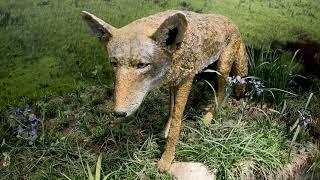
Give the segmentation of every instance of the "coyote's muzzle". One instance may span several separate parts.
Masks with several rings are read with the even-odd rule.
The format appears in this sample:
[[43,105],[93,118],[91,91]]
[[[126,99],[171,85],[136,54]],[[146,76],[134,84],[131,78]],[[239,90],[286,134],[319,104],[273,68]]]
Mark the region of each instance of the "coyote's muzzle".
[[136,73],[131,71],[126,68],[120,68],[116,71],[115,76],[115,80],[114,109],[114,114],[117,116],[121,117],[125,117],[130,115],[137,110],[143,99],[149,90],[150,84],[151,83],[146,80],[141,78],[137,75],[131,73]]

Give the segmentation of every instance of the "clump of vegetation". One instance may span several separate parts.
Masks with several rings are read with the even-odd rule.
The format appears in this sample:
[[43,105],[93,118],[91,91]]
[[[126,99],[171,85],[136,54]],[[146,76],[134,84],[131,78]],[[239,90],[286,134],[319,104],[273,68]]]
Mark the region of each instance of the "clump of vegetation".
[[[279,53],[275,50],[266,49],[268,50],[261,49],[260,51],[256,52],[252,50],[249,50],[249,72],[250,76],[256,77],[262,81],[264,88],[264,92],[254,98],[262,101],[274,103],[277,105],[281,105],[283,102],[286,96],[295,96],[295,94],[288,91],[289,87],[288,85],[291,80],[300,72],[301,68],[298,63],[294,59],[294,57],[291,57],[287,54],[283,54]],[[252,82],[257,86],[256,82]]]
[[[91,87],[65,97],[59,107],[54,110],[56,115],[45,118],[42,138],[36,140],[35,146],[31,147],[15,138],[19,124],[14,124],[0,134],[4,140],[1,149],[4,153],[3,161],[9,164],[2,169],[6,177],[19,177],[23,176],[30,179],[36,178],[63,177],[75,178],[88,176],[88,171],[85,165],[86,161],[92,169],[96,161],[97,154],[103,153],[101,168],[101,177],[120,179],[127,177],[144,178],[159,178],[170,179],[169,175],[157,173],[156,163],[161,154],[161,148],[164,142],[159,134],[165,123],[166,117],[162,114],[167,114],[164,96],[163,92],[159,91],[155,92],[148,97],[140,112],[134,117],[126,119],[117,119],[112,116],[110,105],[105,106],[102,100],[106,97],[99,87]],[[288,155],[289,143],[292,139],[294,132],[290,133],[286,130],[286,125],[279,120],[282,116],[263,110],[240,103],[234,107],[222,108],[214,119],[213,124],[206,126],[200,122],[196,122],[186,119],[182,134],[181,140],[177,147],[177,161],[198,161],[203,162],[210,167],[217,170],[217,177],[222,178],[235,177],[242,173],[241,163],[245,161],[253,162],[257,171],[267,174],[279,169],[289,160]],[[48,111],[46,103],[53,102],[49,99],[40,103],[43,107],[39,110]],[[200,120],[199,110],[195,110],[195,117]],[[306,137],[295,140],[302,144]]]
[[19,137],[24,139],[27,140],[29,145],[33,145],[34,141],[37,139],[38,135],[38,129],[37,127],[40,121],[32,112],[32,110],[28,108],[24,108],[26,109],[17,109],[15,113],[14,114],[10,116],[11,120],[12,120],[19,124],[17,128],[18,136]]
[[[248,120],[248,116],[240,116],[239,119],[230,120],[227,122],[223,122],[224,119],[235,118],[234,113],[238,112],[219,112],[224,114],[214,119],[216,123],[210,126],[198,125],[197,124],[185,127],[183,133],[183,138],[178,147],[177,154],[178,157],[185,161],[190,161],[205,162],[212,169],[217,170],[217,175],[218,179],[224,179],[233,178],[239,176],[243,167],[240,166],[241,163],[251,161],[254,165],[252,168],[259,172],[267,174],[282,167],[287,161],[288,154],[285,153],[287,148],[286,141],[287,138],[283,130],[284,126],[271,121],[275,119],[263,119],[266,117],[261,117],[261,119],[254,119]],[[264,128],[258,128],[258,126],[264,126]],[[246,119],[244,122],[241,118]]]

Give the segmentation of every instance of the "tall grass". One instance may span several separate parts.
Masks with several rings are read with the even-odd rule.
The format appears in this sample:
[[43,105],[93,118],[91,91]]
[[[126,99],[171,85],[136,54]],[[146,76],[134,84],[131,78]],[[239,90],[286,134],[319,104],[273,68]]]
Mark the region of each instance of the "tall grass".
[[249,76],[253,76],[258,78],[264,83],[265,89],[261,96],[256,96],[255,99],[260,100],[267,102],[275,103],[277,105],[283,103],[285,97],[292,95],[288,90],[288,85],[289,81],[301,71],[301,65],[296,61],[292,55],[284,53],[281,53],[276,50],[266,49],[262,48],[257,50],[258,49],[248,48],[249,60]]

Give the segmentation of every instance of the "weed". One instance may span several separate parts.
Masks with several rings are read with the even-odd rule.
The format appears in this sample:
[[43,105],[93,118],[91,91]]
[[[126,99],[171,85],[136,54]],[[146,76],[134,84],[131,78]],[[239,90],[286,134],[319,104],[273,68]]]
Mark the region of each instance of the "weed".
[[40,120],[33,114],[31,109],[27,108],[23,109],[18,108],[16,111],[13,115],[9,115],[11,120],[16,122],[16,124],[19,124],[17,128],[18,135],[16,136],[18,137],[28,141],[29,146],[30,145],[33,145],[38,136],[38,130],[37,125],[39,124]]

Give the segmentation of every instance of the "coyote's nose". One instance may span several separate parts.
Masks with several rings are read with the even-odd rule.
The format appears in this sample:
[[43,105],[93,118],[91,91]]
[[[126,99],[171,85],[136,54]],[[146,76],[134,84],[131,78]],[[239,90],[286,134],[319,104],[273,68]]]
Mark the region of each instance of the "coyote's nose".
[[128,114],[125,112],[120,112],[114,111],[113,114],[118,117],[124,117]]

